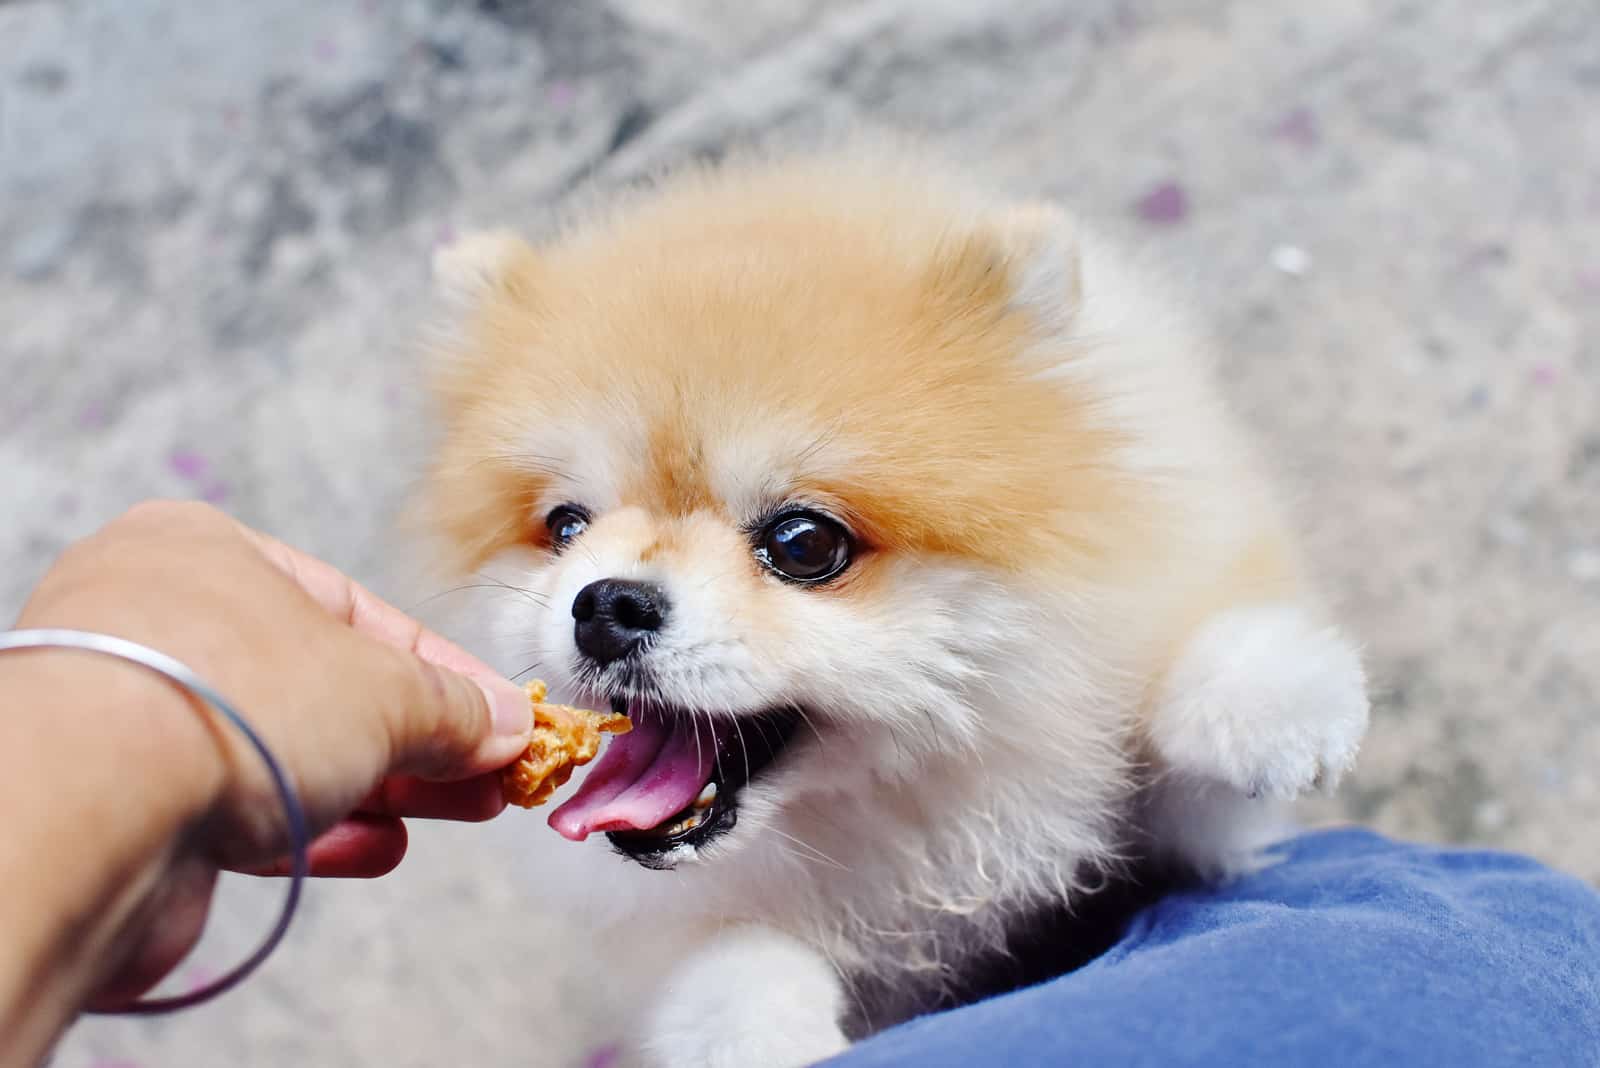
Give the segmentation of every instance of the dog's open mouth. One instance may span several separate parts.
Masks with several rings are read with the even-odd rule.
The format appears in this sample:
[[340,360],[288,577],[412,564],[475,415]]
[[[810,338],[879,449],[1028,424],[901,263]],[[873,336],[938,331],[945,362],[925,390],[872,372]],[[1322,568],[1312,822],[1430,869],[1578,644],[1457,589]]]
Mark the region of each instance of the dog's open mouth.
[[736,825],[739,790],[774,761],[788,743],[801,715],[794,709],[775,710],[752,716],[699,715],[650,703],[613,699],[612,708],[631,717],[634,730],[614,738],[575,794],[551,814],[549,824],[566,838],[579,842],[592,833],[604,832],[617,850],[650,867],[670,867],[685,847],[696,848]]

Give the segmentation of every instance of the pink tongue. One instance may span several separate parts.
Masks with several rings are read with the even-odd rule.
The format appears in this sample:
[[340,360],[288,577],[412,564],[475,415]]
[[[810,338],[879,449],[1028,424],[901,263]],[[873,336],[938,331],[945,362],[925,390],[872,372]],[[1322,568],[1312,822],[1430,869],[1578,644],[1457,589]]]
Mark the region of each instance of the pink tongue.
[[651,828],[690,805],[710,779],[721,738],[717,729],[697,733],[678,717],[667,719],[647,713],[635,716],[633,730],[611,738],[604,753],[573,796],[550,815],[549,825],[569,840],[582,841],[592,832]]

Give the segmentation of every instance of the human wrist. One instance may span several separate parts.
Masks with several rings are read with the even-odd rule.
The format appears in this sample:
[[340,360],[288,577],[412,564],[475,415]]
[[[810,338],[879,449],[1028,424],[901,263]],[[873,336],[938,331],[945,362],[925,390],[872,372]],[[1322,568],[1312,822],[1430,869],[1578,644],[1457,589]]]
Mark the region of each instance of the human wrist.
[[176,829],[204,817],[225,788],[228,764],[226,729],[197,697],[145,668],[103,653],[67,648],[41,647],[0,652],[0,699],[11,723],[0,725],[28,743],[21,749],[62,774],[78,768],[78,773],[48,786],[57,800],[55,786],[88,780],[103,784],[99,794],[135,799],[147,814]]

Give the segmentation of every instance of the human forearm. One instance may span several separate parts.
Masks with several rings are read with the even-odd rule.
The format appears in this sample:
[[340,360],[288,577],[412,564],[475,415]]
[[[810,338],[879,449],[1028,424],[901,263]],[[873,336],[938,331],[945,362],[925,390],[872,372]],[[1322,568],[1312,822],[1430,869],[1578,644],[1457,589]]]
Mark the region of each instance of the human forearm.
[[34,1064],[64,1026],[132,948],[123,932],[143,929],[133,921],[141,910],[160,906],[153,891],[180,865],[183,831],[203,812],[221,780],[219,753],[203,710],[191,708],[182,694],[139,669],[85,653],[41,650],[0,654],[0,808],[9,818],[0,846],[0,947],[0,1066]]

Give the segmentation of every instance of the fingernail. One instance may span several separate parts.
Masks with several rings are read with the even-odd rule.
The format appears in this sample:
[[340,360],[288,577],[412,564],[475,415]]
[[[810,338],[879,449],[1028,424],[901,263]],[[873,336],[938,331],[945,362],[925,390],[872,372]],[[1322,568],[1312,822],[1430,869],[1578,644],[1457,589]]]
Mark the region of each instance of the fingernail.
[[532,708],[527,694],[519,687],[507,681],[499,680],[479,680],[479,684],[488,699],[492,715],[493,732],[498,736],[524,738],[532,729]]

